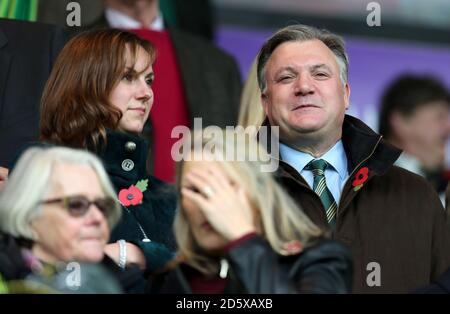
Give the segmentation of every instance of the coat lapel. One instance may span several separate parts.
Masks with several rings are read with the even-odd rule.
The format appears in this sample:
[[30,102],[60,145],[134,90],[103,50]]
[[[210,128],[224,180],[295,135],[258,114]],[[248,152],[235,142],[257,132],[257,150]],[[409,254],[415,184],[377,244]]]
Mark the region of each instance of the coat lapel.
[[[368,167],[369,171],[367,180],[364,185],[374,177],[386,173],[400,155],[401,151],[382,139],[380,135],[376,133],[361,121],[353,117],[346,115],[344,120],[342,136],[343,144],[347,155],[349,176],[344,186],[338,208],[338,217],[342,214],[360,190],[364,190],[364,186],[356,192],[352,184],[359,170],[364,167]],[[294,169],[279,159],[281,170],[277,173],[280,178],[289,178],[295,181],[306,191],[314,193],[299,173]],[[307,212],[309,217],[320,215],[315,218],[325,222],[325,216],[320,210],[320,213]],[[262,143],[266,147],[273,158],[279,158],[279,156],[273,156],[269,141],[266,143]],[[266,118],[262,125],[269,126],[269,120]],[[258,140],[261,142],[260,133],[258,133]],[[270,128],[268,128],[269,136],[266,138],[270,138]],[[307,211],[310,209],[304,208]]]
[[361,168],[367,167],[369,171],[367,181],[364,185],[374,177],[386,173],[400,155],[401,151],[382,139],[382,136],[376,133],[367,126],[361,121],[353,117],[347,115],[344,121],[342,137],[343,144],[347,155],[348,162],[349,176],[345,184],[341,195],[341,199],[338,208],[338,216],[342,214],[360,190],[364,190],[364,186],[356,192],[352,184]]

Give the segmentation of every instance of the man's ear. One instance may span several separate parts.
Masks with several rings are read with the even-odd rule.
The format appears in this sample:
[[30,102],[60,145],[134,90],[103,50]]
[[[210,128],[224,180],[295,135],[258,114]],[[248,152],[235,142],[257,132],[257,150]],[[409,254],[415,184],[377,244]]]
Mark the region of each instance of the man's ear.
[[261,103],[266,116],[268,116],[269,102],[267,94],[264,92],[262,93],[261,94]]
[[350,105],[350,100],[349,102],[350,97],[350,93],[351,93],[349,84],[347,82],[344,87],[344,95],[345,107],[346,111],[348,109]]

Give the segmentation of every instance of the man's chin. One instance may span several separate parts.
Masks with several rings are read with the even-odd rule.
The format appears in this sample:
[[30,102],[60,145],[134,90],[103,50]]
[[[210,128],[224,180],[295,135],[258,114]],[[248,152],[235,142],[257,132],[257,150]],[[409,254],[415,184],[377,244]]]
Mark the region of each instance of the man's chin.
[[323,126],[323,118],[320,117],[316,115],[306,115],[302,116],[292,117],[288,122],[289,125],[294,129],[298,131],[304,133],[302,132],[307,133],[314,132],[321,129]]
[[297,124],[293,125],[293,130],[298,134],[313,134],[319,132],[321,129],[321,125],[320,125],[317,123],[303,123],[301,124]]

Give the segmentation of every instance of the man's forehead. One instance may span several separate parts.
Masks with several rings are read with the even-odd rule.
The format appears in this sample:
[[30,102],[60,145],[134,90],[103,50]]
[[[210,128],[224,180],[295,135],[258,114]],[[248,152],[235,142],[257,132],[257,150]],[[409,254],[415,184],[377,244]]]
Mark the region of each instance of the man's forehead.
[[322,42],[318,40],[309,40],[305,41],[294,41],[286,42],[278,46],[274,51],[268,61],[268,66],[284,67],[288,66],[293,67],[301,65],[311,66],[322,65],[329,65],[327,66],[337,65],[335,57],[332,51]]

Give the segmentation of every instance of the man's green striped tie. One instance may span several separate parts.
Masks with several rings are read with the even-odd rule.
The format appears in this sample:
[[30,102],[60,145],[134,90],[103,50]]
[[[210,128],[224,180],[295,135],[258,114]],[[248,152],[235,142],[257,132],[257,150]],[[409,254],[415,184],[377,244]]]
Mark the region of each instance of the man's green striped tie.
[[332,226],[334,226],[336,218],[337,206],[333,196],[328,188],[326,183],[326,179],[324,174],[328,164],[325,160],[321,159],[316,159],[308,163],[305,169],[312,171],[314,176],[313,189],[315,193],[319,196],[324,207],[328,223]]

